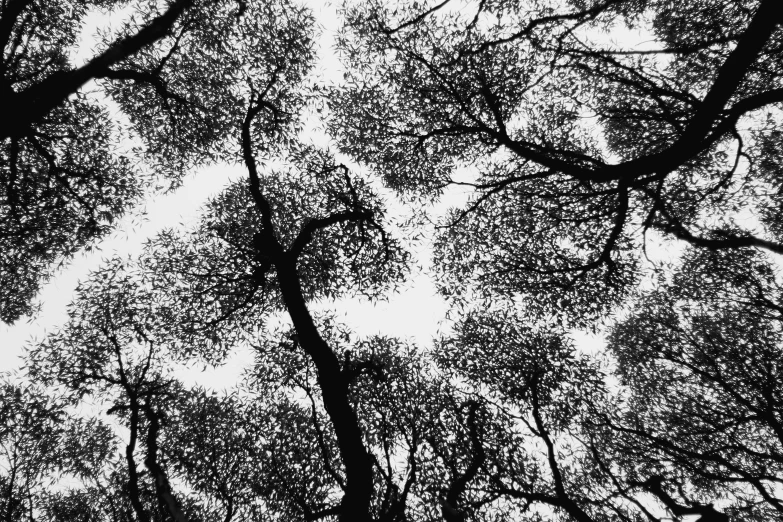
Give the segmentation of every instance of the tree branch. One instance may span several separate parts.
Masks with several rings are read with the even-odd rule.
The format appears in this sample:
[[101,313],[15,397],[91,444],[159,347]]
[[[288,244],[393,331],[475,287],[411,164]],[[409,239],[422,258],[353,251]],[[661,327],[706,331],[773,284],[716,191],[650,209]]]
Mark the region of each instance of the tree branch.
[[142,49],[152,44],[166,35],[185,10],[193,4],[194,0],[174,0],[165,13],[157,17],[135,34],[114,42],[103,52],[84,65],[71,71],[58,71],[51,74],[39,83],[33,85],[14,95],[12,99],[5,102],[14,109],[15,118],[4,118],[0,124],[0,139],[23,133],[32,125],[37,123],[55,108],[63,104],[69,96],[78,91],[85,83],[104,74],[113,65],[132,56]]
[[541,415],[540,405],[538,395],[538,391],[539,377],[537,372],[534,377],[531,389],[531,398],[533,415],[538,435],[544,442],[547,449],[547,459],[554,483],[555,491],[557,495],[558,505],[578,522],[594,522],[592,518],[577,504],[571,498],[566,491],[561,472],[557,461],[555,447]]
[[288,251],[294,260],[298,259],[303,250],[312,239],[313,234],[317,231],[333,225],[349,221],[364,221],[371,220],[373,216],[372,212],[368,210],[356,210],[337,213],[323,218],[317,218],[308,220],[299,233]]
[[680,504],[676,501],[662,488],[663,478],[659,476],[654,476],[647,479],[644,483],[638,484],[659,498],[669,511],[677,518],[690,515],[700,515],[699,522],[729,522],[729,517],[723,513],[719,512],[710,504],[691,503],[690,507]]

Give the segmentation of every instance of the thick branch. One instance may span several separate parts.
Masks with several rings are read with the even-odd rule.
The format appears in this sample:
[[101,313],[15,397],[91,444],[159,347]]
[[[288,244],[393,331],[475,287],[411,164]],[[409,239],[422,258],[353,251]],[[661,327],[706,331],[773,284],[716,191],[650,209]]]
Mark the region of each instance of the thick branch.
[[[751,96],[738,102],[728,112],[724,109],[777,27],[781,20],[777,0],[764,0],[735,47],[719,70],[711,87],[678,139],[664,150],[613,165],[591,165],[588,157],[581,162],[568,161],[559,156],[562,152],[513,138],[507,133],[504,124],[496,122],[496,128],[485,127],[482,131],[521,157],[546,167],[572,176],[578,179],[605,182],[620,179],[636,178],[653,173],[667,173],[679,167],[705,150],[733,128],[738,118],[747,112],[783,100],[783,93],[778,89]],[[485,101],[495,114],[499,112],[498,101],[487,97],[485,92]]]
[[626,176],[631,173],[636,176],[675,169],[705,149],[705,139],[709,136],[714,124],[722,114],[726,105],[735,92],[781,20],[778,0],[764,0],[734,49],[721,67],[710,89],[679,139],[664,151],[602,169],[609,178]]
[[13,108],[15,118],[4,118],[0,124],[0,138],[9,137],[37,123],[55,108],[63,104],[69,96],[75,93],[87,82],[104,74],[113,65],[126,59],[165,36],[185,10],[192,5],[194,0],[175,0],[166,12],[152,20],[149,24],[134,34],[113,43],[103,52],[75,70],[54,72],[42,81],[27,88],[6,101],[7,106]]

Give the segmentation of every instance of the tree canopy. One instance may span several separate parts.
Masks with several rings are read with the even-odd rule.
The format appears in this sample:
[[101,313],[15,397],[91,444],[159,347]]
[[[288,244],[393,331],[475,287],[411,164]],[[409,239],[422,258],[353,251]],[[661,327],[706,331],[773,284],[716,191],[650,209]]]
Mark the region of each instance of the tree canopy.
[[[11,322],[34,311],[35,295],[61,262],[94,245],[163,180],[175,191],[185,174],[210,163],[239,164],[244,174],[209,200],[195,225],[162,230],[131,258],[110,257],[78,285],[65,322],[28,347],[22,372],[0,379],[0,519],[11,521],[438,521],[761,521],[783,519],[783,321],[781,131],[783,16],[774,1],[533,0],[344,2],[335,45],[344,80],[325,85],[313,72],[319,54],[317,18],[294,0],[191,0],[103,2],[4,0],[0,13],[4,105],[0,200],[0,320]],[[405,324],[393,324],[394,335],[359,335],[341,320],[341,301],[387,299],[430,276],[450,309],[435,340],[410,339]],[[255,357],[239,379],[218,390],[192,384],[178,375],[183,366],[217,367],[243,348]],[[118,28],[101,33],[96,53],[81,65],[74,57],[84,19],[99,11],[123,21]],[[434,204],[460,190],[468,199],[443,212]],[[304,129],[316,126],[327,134],[329,146],[314,146]],[[604,342],[588,348],[574,340],[582,330],[598,334]]]
[[[158,177],[176,184],[187,171],[211,161],[234,161],[239,141],[239,126],[248,83],[255,85],[265,102],[276,100],[257,123],[266,140],[282,141],[276,130],[290,124],[302,97],[300,81],[312,58],[312,23],[307,12],[286,2],[254,2],[177,0],[173,2],[149,2],[8,0],[1,5],[0,28],[2,88],[4,115],[0,131],[2,164],[0,206],[2,252],[0,320],[8,323],[32,312],[35,295],[55,266],[106,235],[125,212],[140,202],[146,188]],[[101,33],[93,56],[80,66],[73,64],[81,28],[87,16],[97,10],[120,10],[131,11],[117,30]]]

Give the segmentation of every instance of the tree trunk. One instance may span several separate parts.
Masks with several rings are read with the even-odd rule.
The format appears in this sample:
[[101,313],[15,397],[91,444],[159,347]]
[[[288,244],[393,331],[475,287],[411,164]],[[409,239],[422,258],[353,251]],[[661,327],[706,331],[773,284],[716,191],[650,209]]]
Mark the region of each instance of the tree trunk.
[[320,335],[307,308],[301,287],[295,262],[284,261],[276,264],[282,295],[302,347],[315,364],[317,371],[317,378],[323,397],[325,408],[334,427],[337,440],[346,475],[346,483],[345,494],[342,501],[340,517],[341,521],[361,522],[370,520],[370,504],[373,488],[372,460],[365,447],[358,418],[348,399],[348,381],[343,374],[338,358]]

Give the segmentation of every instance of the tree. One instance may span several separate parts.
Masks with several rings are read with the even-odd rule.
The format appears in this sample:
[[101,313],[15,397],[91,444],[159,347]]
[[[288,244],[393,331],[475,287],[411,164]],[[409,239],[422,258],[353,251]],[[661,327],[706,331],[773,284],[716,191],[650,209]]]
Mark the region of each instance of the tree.
[[[0,411],[0,505],[3,521],[33,521],[41,512],[60,513],[66,510],[69,503],[78,503],[81,498],[96,494],[94,488],[72,489],[52,494],[49,489],[60,478],[71,476],[89,480],[97,477],[104,464],[110,457],[114,448],[114,437],[109,427],[95,419],[67,419],[66,403],[59,399],[48,397],[41,390],[13,383],[4,379],[0,392],[3,396]],[[84,512],[86,521],[90,512]]]
[[[777,412],[773,398],[738,391],[759,378],[769,396],[774,378],[754,376],[755,367],[775,367],[779,349],[775,325],[755,319],[776,313],[777,293],[764,294],[779,276],[761,261],[742,268],[745,279],[731,282],[749,305],[727,315],[719,299],[727,280],[689,297],[703,308],[698,323],[682,323],[679,293],[664,285],[659,294],[639,295],[634,290],[652,267],[654,276],[668,271],[643,258],[650,235],[714,252],[711,264],[688,263],[679,269],[695,288],[742,265],[729,259],[748,255],[748,247],[779,254],[778,152],[771,145],[779,128],[780,71],[771,58],[780,46],[780,18],[772,2],[689,2],[676,7],[657,2],[478,2],[460,10],[451,1],[393,6],[373,2],[349,8],[341,45],[350,65],[348,85],[334,90],[331,130],[340,138],[341,149],[365,163],[401,193],[435,195],[454,185],[475,189],[473,199],[441,221],[435,251],[443,293],[459,305],[505,297],[519,304],[507,320],[523,315],[532,324],[593,326],[621,304],[646,307],[638,317],[615,326],[609,343],[631,400],[597,407],[569,430],[582,430],[578,473],[592,473],[570,493],[566,482],[540,497],[528,475],[522,498],[562,509],[577,521],[601,518],[599,506],[612,508],[614,517],[634,516],[610,501],[637,504],[640,516],[654,517],[640,498],[649,495],[674,517],[700,514],[703,520],[723,520],[728,516],[708,502],[731,497],[730,516],[764,519],[776,510],[775,473],[763,455],[777,444],[765,424],[756,424],[756,415],[721,409],[721,393],[739,393],[775,425]],[[498,336],[486,359],[473,352],[459,373],[485,385],[507,334]],[[488,388],[502,394],[531,379],[512,364],[507,378]],[[601,31],[638,31],[645,45],[621,45],[601,35]],[[747,339],[749,320],[753,325],[753,356],[736,351],[737,339]],[[457,362],[468,344],[459,336],[448,360]],[[741,381],[724,381],[737,364],[746,369]],[[522,338],[508,352],[531,352]],[[547,437],[547,427],[529,422],[537,436]],[[651,305],[662,299],[679,312]],[[475,343],[492,342],[493,334],[485,332]],[[606,491],[601,502],[584,493]],[[549,462],[554,480],[560,464]]]
[[621,418],[606,419],[607,427],[617,434],[615,443],[623,456],[617,460],[631,466],[634,474],[645,473],[649,476],[635,479],[664,502],[675,503],[653,487],[652,477],[665,478],[669,484],[688,482],[689,499],[679,507],[682,514],[699,513],[708,521],[709,504],[699,504],[699,499],[732,498],[723,520],[758,520],[779,518],[782,506],[777,491],[780,475],[781,430],[780,347],[780,287],[778,275],[768,261],[754,251],[708,252],[690,250],[669,284],[643,296],[638,310],[615,327],[608,345],[618,356],[619,374],[630,390],[628,409]]
[[[228,298],[228,303],[215,302],[225,317],[254,318],[259,312],[257,304],[288,313],[296,333],[296,343],[314,365],[323,405],[334,428],[340,456],[345,469],[344,495],[339,512],[343,520],[368,519],[373,488],[373,465],[363,441],[362,431],[356,411],[349,400],[349,389],[353,379],[317,327],[306,301],[323,296],[333,297],[345,291],[360,292],[371,296],[394,284],[404,269],[405,256],[396,241],[387,235],[383,227],[383,210],[370,188],[352,177],[345,167],[335,164],[328,155],[304,152],[298,172],[261,177],[258,172],[251,132],[252,121],[264,107],[256,100],[252,100],[243,123],[243,157],[249,173],[249,188],[229,188],[226,198],[220,198],[213,203],[214,219],[195,233],[196,237],[186,243],[197,248],[194,256],[168,238],[163,241],[175,245],[153,254],[171,266],[171,260],[180,261],[170,268],[163,267],[164,273],[189,279],[186,288],[201,287],[213,295]],[[202,264],[193,270],[193,257]],[[176,250],[188,253],[177,257]],[[194,296],[184,296],[191,302]]]
[[[443,260],[443,289],[450,295],[461,291],[467,278],[481,289],[530,297],[531,312],[541,315],[563,311],[575,325],[604,314],[623,299],[639,279],[640,254],[649,232],[711,249],[757,247],[779,253],[777,153],[771,145],[779,128],[780,70],[774,58],[781,45],[780,18],[775,2],[687,2],[674,8],[670,3],[611,0],[599,2],[478,2],[460,10],[455,2],[387,4],[375,1],[350,7],[340,45],[348,64],[348,85],[333,92],[331,130],[340,140],[341,149],[366,164],[402,193],[437,194],[452,184],[474,188],[472,201],[443,220],[436,258]],[[731,226],[739,211],[752,207],[762,218],[758,226]],[[603,36],[612,31],[641,34],[625,46]],[[466,179],[459,167],[471,164],[475,172]]]
[[158,16],[150,9],[135,31],[117,39],[84,66],[74,67],[67,56],[75,46],[82,20],[90,8],[111,7],[111,2],[82,3],[71,5],[67,2],[39,2],[27,0],[3,2],[0,18],[0,41],[2,45],[2,91],[5,115],[2,125],[2,197],[3,251],[1,276],[3,289],[0,319],[9,322],[32,311],[31,302],[51,266],[60,258],[69,256],[106,233],[109,224],[140,197],[140,182],[134,179],[134,168],[126,159],[114,152],[117,126],[110,122],[106,110],[79,91],[86,83],[106,74],[109,69],[165,36],[191,1],[178,1]]
[[[0,131],[0,183],[0,242],[0,321],[11,322],[34,311],[34,297],[55,266],[106,235],[120,216],[138,203],[153,180],[143,164],[175,185],[187,170],[210,161],[232,159],[238,136],[237,115],[243,103],[239,93],[249,80],[262,87],[265,100],[275,99],[275,111],[265,119],[267,138],[275,139],[302,97],[298,87],[304,64],[310,64],[310,20],[303,11],[284,2],[191,1],[135,2],[125,6],[128,16],[116,33],[103,33],[97,53],[80,67],[72,62],[84,18],[94,9],[117,9],[127,3],[107,1],[86,2],[23,0],[7,0],[0,13],[1,70],[4,117]],[[110,117],[108,99],[121,109],[123,118]]]
[[[170,112],[151,103],[151,91],[108,87],[164,170],[191,154],[234,156],[248,172],[209,202],[195,228],[160,232],[133,260],[112,259],[81,283],[63,326],[29,349],[26,373],[42,389],[58,389],[74,404],[95,401],[125,436],[117,459],[84,473],[79,488],[50,502],[30,495],[31,513],[63,518],[79,509],[96,519],[154,520],[561,521],[764,520],[780,517],[781,436],[779,219],[778,80],[779,17],[770,2],[688,1],[675,10],[668,3],[610,0],[603,2],[481,1],[460,10],[449,0],[438,3],[367,3],[345,8],[346,26],[337,43],[347,59],[346,84],[327,91],[327,122],[340,150],[370,167],[367,174],[332,151],[302,144],[297,140],[307,98],[323,103],[320,89],[308,90],[305,77],[313,56],[309,15],[288,15],[281,3],[207,20],[196,17],[165,57],[141,50],[112,71],[117,80],[136,80],[150,63],[171,67],[170,85],[190,79],[215,87],[203,110]],[[390,216],[375,182],[382,177],[416,213],[435,219],[425,203],[456,184],[476,190],[472,200],[438,220],[433,251],[440,288],[454,306],[448,330],[431,348],[384,336],[359,338],[322,306],[346,297],[377,299],[393,294],[410,276],[412,240]],[[244,380],[223,396],[178,381],[178,365],[219,364],[240,345],[250,345],[257,357]],[[631,49],[604,42],[600,30],[638,29],[660,47]],[[570,338],[574,326],[591,328],[607,335],[607,349],[585,353]],[[177,54],[190,33],[230,34],[222,41],[195,38],[204,54]],[[644,258],[651,235],[677,250],[666,260]],[[167,116],[161,125],[144,126],[158,111]],[[262,27],[277,37],[259,44]],[[236,73],[223,78],[207,68]]]

